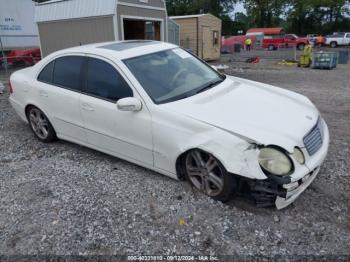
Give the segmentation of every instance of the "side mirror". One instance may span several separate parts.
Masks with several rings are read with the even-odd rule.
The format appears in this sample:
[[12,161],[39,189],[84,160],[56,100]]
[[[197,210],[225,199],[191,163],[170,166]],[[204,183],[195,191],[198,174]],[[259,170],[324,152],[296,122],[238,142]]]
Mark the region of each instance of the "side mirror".
[[124,98],[117,101],[117,106],[118,110],[123,111],[133,112],[140,111],[142,108],[142,104],[140,100],[134,97],[126,97],[128,98]]

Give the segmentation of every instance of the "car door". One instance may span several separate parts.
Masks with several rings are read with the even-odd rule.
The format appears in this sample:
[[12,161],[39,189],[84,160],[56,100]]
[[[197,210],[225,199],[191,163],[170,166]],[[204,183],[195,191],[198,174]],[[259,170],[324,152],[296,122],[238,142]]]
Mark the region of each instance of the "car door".
[[285,39],[284,42],[285,40],[285,45],[287,46],[292,45],[296,43],[296,38],[292,35],[286,35]]
[[81,116],[79,103],[82,87],[82,72],[83,64],[85,60],[85,56],[79,55],[66,55],[55,59],[49,63],[43,68],[38,77],[38,94],[40,107],[48,116],[53,125],[58,136],[70,140],[72,139],[84,142],[86,141],[86,135]]
[[344,40],[344,44],[346,45],[350,45],[350,33],[347,33],[345,36]]
[[114,64],[108,60],[98,57],[88,57],[84,77],[84,90],[80,100],[81,114],[82,114],[87,135],[88,143],[106,152],[128,160],[149,166],[153,166],[153,149],[151,123],[151,116],[146,106],[144,104],[140,112],[127,112],[118,110],[116,104],[119,99],[134,96],[140,98],[137,93],[132,90],[130,83],[122,75]]

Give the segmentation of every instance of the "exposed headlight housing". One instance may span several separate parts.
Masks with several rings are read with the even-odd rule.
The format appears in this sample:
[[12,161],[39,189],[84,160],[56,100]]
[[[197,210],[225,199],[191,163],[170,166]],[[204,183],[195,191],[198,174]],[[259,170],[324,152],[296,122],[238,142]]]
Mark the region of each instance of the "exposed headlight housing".
[[293,165],[291,159],[283,152],[274,147],[266,147],[261,149],[258,157],[259,163],[264,170],[271,174],[280,176],[289,175],[293,169]]
[[292,155],[293,157],[298,163],[302,165],[305,164],[305,158],[303,153],[300,148],[297,147],[296,146]]

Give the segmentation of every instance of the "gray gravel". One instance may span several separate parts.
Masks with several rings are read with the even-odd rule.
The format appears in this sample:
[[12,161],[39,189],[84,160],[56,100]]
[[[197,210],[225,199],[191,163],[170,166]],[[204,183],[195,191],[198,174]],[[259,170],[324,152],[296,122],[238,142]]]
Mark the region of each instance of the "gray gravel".
[[7,94],[0,95],[0,254],[54,254],[58,255],[71,254],[195,254],[266,255],[350,255],[350,183],[349,176],[350,158],[350,101],[349,66],[340,66],[331,72],[274,65],[271,60],[258,65],[251,65],[240,63],[231,63],[227,73],[280,86],[307,95],[316,104],[329,126],[331,134],[331,143],[329,155],[317,179],[293,205],[281,211],[257,208],[247,199],[238,198],[225,205],[192,191],[184,184],[132,164],[83,147],[62,141],[50,144],[44,144],[37,141],[26,124],[19,119],[7,101]]

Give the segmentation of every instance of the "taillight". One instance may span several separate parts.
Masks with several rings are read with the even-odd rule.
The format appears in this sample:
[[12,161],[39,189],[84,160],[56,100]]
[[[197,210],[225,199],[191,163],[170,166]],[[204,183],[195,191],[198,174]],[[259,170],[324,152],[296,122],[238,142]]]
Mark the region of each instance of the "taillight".
[[12,85],[10,80],[9,79],[8,85],[8,89],[9,95],[13,94],[13,90]]

